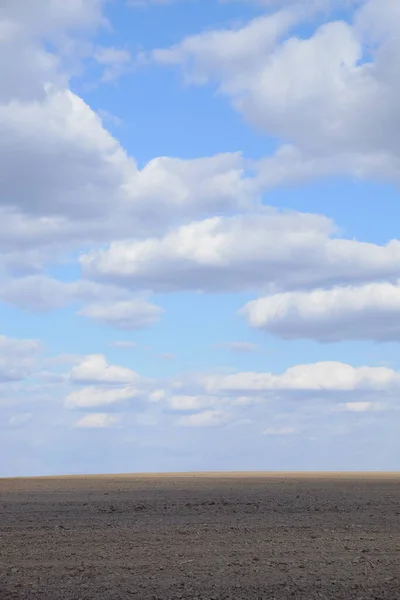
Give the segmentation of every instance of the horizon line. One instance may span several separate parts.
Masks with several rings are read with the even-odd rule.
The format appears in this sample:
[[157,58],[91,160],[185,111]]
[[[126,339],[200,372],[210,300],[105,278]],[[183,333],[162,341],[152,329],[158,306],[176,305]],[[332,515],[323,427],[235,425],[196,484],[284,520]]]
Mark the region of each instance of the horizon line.
[[400,477],[400,471],[359,470],[357,471],[301,470],[297,471],[264,471],[258,470],[250,471],[211,471],[155,472],[133,472],[111,473],[76,473],[64,474],[17,476],[12,476],[0,477],[0,481],[5,480],[44,479],[76,479],[117,478],[133,478],[137,479],[144,478],[204,478],[208,477],[212,478],[217,477],[225,478],[234,477],[238,478],[253,477],[265,478],[282,477],[323,477],[327,478],[332,477]]

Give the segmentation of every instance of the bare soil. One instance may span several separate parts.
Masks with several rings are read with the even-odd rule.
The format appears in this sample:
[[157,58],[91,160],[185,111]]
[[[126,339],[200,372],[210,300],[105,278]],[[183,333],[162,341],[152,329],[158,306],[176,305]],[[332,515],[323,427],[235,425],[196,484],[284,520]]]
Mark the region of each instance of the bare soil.
[[0,480],[0,600],[25,600],[192,599],[279,600],[283,599],[400,600],[400,474],[385,475],[229,474],[204,474],[195,476],[105,476]]

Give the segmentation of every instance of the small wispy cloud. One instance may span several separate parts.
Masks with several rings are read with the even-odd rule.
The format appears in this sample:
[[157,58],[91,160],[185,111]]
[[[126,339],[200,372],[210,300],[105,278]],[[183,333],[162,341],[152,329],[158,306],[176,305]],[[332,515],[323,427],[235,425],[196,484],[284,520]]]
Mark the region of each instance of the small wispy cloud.
[[112,342],[111,346],[122,348],[134,348],[137,346],[136,342],[130,341],[120,340],[119,340]]
[[120,416],[104,413],[93,413],[84,416],[77,421],[74,426],[77,428],[108,428],[116,425],[120,420]]
[[158,354],[158,358],[159,358],[163,360],[170,361],[175,359],[175,355],[171,353],[169,353],[165,352],[167,353],[162,353]]
[[218,426],[224,424],[229,420],[229,416],[226,412],[219,410],[206,410],[201,412],[189,415],[185,415],[179,418],[177,422],[178,425],[186,427],[203,427]]
[[241,353],[248,353],[255,352],[259,350],[259,346],[253,343],[244,341],[232,341],[228,342],[219,343],[214,347],[227,350],[234,352]]
[[271,427],[273,428],[268,428],[264,430],[263,434],[269,436],[281,436],[292,435],[296,433],[296,428],[294,427]]
[[113,47],[98,47],[93,56],[94,60],[100,65],[104,67],[101,79],[102,82],[110,82],[114,81],[131,70],[132,66],[132,57],[130,52],[125,49],[120,49]]

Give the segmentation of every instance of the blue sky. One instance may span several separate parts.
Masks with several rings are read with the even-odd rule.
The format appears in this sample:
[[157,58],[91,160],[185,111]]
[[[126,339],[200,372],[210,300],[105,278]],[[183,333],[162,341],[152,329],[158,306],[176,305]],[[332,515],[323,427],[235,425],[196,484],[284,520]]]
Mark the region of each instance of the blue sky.
[[400,181],[399,101],[400,8],[390,0],[230,1],[214,0],[134,1],[112,0],[34,0],[28,11],[24,0],[8,0],[0,10],[0,68],[5,75],[0,83],[0,228],[0,476],[149,471],[232,470],[399,470],[398,412],[400,385],[400,259],[398,186]]

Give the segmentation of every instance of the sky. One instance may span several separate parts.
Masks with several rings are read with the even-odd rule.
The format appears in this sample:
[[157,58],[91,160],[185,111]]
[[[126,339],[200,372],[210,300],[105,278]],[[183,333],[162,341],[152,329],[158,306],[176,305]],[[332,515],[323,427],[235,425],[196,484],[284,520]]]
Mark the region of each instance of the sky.
[[0,476],[218,470],[400,470],[399,404],[400,384],[400,206],[398,189],[400,181],[400,3],[395,0],[97,0],[2,0],[0,8],[0,441]]

